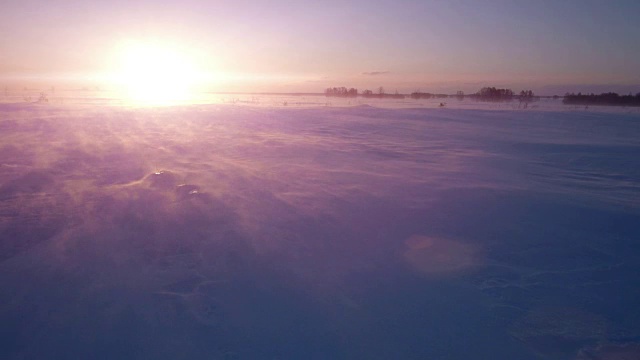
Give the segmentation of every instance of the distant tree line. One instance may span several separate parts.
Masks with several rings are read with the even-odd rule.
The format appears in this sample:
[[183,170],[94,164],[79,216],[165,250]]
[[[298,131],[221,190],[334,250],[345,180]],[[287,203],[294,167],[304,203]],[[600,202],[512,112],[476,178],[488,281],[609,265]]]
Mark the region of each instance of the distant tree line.
[[346,87],[333,87],[325,89],[324,94],[329,97],[355,97],[360,96],[368,98],[405,98],[405,95],[397,93],[397,91],[393,94],[386,94],[384,87],[379,87],[375,92],[371,90],[365,90],[359,95],[358,89],[352,88],[347,89]]
[[517,96],[512,89],[504,88],[488,87],[484,87],[474,94],[470,96],[478,100],[485,101],[510,101],[514,99],[517,99],[521,101],[528,102],[538,100],[538,97],[534,94],[532,90],[522,90]]
[[[487,101],[509,101],[515,98],[527,102],[539,99],[531,90],[522,90],[517,96],[512,89],[505,89],[493,87],[484,87],[474,94],[466,95],[462,91],[457,91],[455,95],[451,95],[459,99],[464,99],[465,95],[478,100]],[[379,87],[375,92],[368,89],[359,94],[358,89],[342,87],[333,87],[325,89],[324,94],[329,97],[354,97],[361,96],[367,98],[395,98],[402,99],[406,96],[397,92],[393,94],[386,93],[384,87]],[[408,95],[413,99],[417,99],[448,98],[450,95],[424,92],[418,90]]]
[[412,93],[411,92],[410,97],[414,99],[422,99],[441,98],[446,98],[449,96],[446,94],[437,94],[427,93],[419,91],[416,91]]
[[384,87],[380,86],[377,90],[378,91],[374,93],[373,91],[369,90],[364,90],[362,96],[368,98],[387,98],[404,99],[406,95],[400,94],[396,90],[394,94],[387,94],[385,91]]
[[533,91],[529,90],[522,90],[519,95],[519,99],[522,100],[533,100],[535,97]]
[[384,87],[383,88],[382,86],[377,89],[377,93],[374,93],[374,92],[370,90],[366,90],[363,92],[363,96],[365,97],[382,98],[387,98],[402,99],[406,98],[404,94],[399,94],[397,90],[396,89],[395,93],[391,94],[386,93]]
[[347,89],[346,87],[335,87],[331,88],[327,88],[325,91],[325,96],[344,97],[357,97],[358,95],[358,90],[354,88]]
[[493,87],[484,87],[478,91],[478,92],[473,96],[479,100],[490,101],[507,101],[513,99],[514,93],[511,89],[504,89]]
[[480,97],[489,98],[513,98],[514,92],[510,89],[500,89],[493,87],[484,87],[478,92],[478,96]]
[[563,104],[580,105],[606,105],[629,106],[640,106],[640,93],[634,94],[622,95],[612,92],[604,93],[598,95],[592,94],[584,94],[580,93],[576,94],[572,93],[566,93],[563,100]]

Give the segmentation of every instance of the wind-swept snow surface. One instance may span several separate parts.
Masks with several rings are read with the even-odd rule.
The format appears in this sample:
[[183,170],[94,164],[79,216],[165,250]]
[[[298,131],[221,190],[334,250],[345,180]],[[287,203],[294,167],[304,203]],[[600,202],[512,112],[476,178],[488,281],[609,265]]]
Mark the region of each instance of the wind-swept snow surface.
[[384,109],[369,107],[299,109],[211,105],[139,109],[105,106],[0,104],[0,359],[574,359],[610,351],[637,352],[640,323],[640,114],[619,112],[440,109]]

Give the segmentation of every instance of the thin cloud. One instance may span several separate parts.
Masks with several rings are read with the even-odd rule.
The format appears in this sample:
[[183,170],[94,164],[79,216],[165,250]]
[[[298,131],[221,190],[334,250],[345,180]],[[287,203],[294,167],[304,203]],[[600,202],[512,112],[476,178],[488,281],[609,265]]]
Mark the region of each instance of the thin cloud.
[[388,74],[391,72],[387,71],[374,71],[372,72],[363,72],[362,75],[372,76]]

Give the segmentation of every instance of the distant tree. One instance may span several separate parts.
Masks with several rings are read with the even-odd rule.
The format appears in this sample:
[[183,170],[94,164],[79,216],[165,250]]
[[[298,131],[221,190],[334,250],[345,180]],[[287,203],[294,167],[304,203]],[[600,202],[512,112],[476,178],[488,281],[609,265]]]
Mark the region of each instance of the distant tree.
[[418,90],[410,94],[410,97],[414,99],[429,99],[433,97],[433,94],[429,93],[424,93]]
[[378,94],[380,95],[384,95],[385,93],[384,87],[380,86],[378,89]]
[[484,87],[477,92],[475,96],[480,100],[491,101],[507,101],[512,99],[515,93],[510,89],[500,89],[493,87]]
[[41,92],[37,101],[38,102],[43,103],[48,102],[48,100],[47,96],[45,92]]
[[399,93],[396,88],[394,94],[390,95],[382,95],[382,97],[390,97],[396,99],[404,99],[405,97],[405,95]]
[[578,94],[570,93],[566,93],[562,103],[577,105],[606,105],[629,106],[640,106],[640,93],[635,95],[630,94],[621,96],[619,94],[611,92],[598,95],[593,94],[582,94],[580,91]]
[[329,88],[325,89],[324,94],[325,92],[325,96],[342,97],[353,97],[357,96],[358,92],[357,89],[353,88],[348,89],[345,87],[332,87],[334,88]]
[[537,99],[534,95],[533,91],[531,90],[522,90],[519,95],[519,98],[521,102],[529,102],[533,101]]

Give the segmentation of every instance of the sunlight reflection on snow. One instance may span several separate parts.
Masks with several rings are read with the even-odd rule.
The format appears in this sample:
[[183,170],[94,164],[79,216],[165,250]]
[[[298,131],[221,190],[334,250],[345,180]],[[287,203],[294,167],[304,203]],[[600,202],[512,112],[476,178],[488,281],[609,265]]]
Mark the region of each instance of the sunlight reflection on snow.
[[434,237],[430,237],[419,235],[414,235],[405,240],[406,249],[404,255],[407,262],[416,270],[426,275],[433,276],[442,276],[452,274],[457,274],[473,268],[480,264],[479,253],[477,247],[457,241]]

